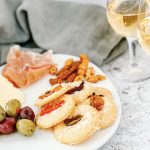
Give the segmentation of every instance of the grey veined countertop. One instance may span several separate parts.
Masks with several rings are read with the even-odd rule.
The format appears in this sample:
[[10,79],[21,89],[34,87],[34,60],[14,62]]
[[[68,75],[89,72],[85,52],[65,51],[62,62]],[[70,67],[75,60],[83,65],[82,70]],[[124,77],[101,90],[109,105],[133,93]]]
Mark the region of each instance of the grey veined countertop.
[[[128,50],[127,52],[109,64],[106,65],[102,67],[102,69],[109,77],[115,86],[120,96],[120,98],[122,106],[122,114],[120,124],[117,131],[116,132],[112,138],[101,148],[98,150],[150,150],[150,79],[141,82],[135,83],[128,82],[121,80],[118,79],[114,77],[112,69],[111,69],[113,65],[116,61],[127,63],[129,59],[128,54]],[[141,57],[149,57],[150,60],[150,56],[146,56],[146,55],[139,45],[138,47],[137,58]],[[149,69],[149,66],[147,66],[147,69]],[[144,58],[143,59],[143,64],[144,62]]]

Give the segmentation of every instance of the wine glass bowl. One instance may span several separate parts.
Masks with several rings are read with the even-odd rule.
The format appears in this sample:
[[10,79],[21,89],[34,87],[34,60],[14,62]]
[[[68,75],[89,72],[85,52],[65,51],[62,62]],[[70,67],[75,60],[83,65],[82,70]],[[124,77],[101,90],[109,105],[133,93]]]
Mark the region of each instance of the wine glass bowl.
[[137,29],[137,34],[139,42],[141,46],[146,53],[150,55],[150,1],[148,0],[144,0],[146,1],[142,1],[140,5],[138,18]]
[[115,31],[117,33],[123,36],[128,37],[132,37],[136,38],[137,34],[136,35],[137,24],[137,20],[139,5],[137,0],[109,0],[107,4],[107,14],[108,20],[110,24]]
[[[137,45],[135,41],[136,39],[137,41],[137,33],[138,27],[142,27],[137,23],[139,23],[139,9],[141,9],[141,5],[143,0],[108,0],[107,3],[107,15],[108,21],[109,23],[116,33],[123,36],[127,39],[129,50],[129,59],[126,59],[126,61],[119,61],[122,59],[119,59],[115,60],[115,62],[111,64],[111,66],[110,70],[113,76],[114,76],[118,79],[134,82],[142,81],[147,79],[150,78],[150,70],[147,69],[147,66],[150,66],[150,57],[147,56],[143,54],[139,56],[137,54]],[[149,48],[146,48],[150,50],[150,36],[148,37],[144,39],[149,43]],[[144,40],[142,39],[144,38],[140,35],[144,35],[143,34],[141,29],[139,35],[141,37],[140,41]],[[150,27],[148,30],[150,34]]]
[[[149,55],[147,56],[150,56],[150,0],[144,0],[142,1],[141,1],[138,14],[137,29],[137,36],[140,44],[142,48],[146,53],[147,54]],[[142,101],[146,103],[149,103],[149,98],[150,94],[148,89],[150,88],[149,80],[147,83],[147,81],[141,86],[143,87],[139,88],[138,93],[141,100]],[[149,66],[150,66],[148,63],[147,68],[145,71],[149,70]],[[149,58],[149,62],[150,62],[150,58]]]

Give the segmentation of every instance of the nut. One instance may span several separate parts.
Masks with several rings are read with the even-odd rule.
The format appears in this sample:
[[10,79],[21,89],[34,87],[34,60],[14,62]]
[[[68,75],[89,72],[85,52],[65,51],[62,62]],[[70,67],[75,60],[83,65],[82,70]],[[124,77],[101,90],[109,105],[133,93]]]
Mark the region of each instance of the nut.
[[80,81],[84,79],[84,76],[83,75],[80,75],[76,76],[77,77],[73,80],[76,81]]
[[53,75],[57,74],[57,69],[58,71],[57,67],[53,66],[52,66],[49,71],[49,73]]
[[73,63],[73,59],[71,57],[69,60],[68,58],[65,62],[65,66],[71,66]]

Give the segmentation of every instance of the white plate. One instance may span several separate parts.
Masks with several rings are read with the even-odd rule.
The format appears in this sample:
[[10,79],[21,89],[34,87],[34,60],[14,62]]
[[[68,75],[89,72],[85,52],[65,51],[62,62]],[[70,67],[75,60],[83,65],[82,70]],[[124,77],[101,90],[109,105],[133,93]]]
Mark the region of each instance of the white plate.
[[[0,145],[1,149],[8,150],[25,150],[30,149],[35,150],[48,150],[52,149],[59,150],[94,150],[99,148],[109,140],[113,135],[118,127],[121,115],[121,106],[119,97],[113,85],[108,78],[107,80],[94,84],[94,86],[99,86],[104,87],[108,89],[112,92],[114,100],[117,106],[117,118],[114,124],[110,127],[106,129],[98,131],[91,137],[86,141],[81,144],[76,145],[72,146],[63,144],[57,142],[52,132],[53,131],[47,131],[36,129],[36,130],[35,134],[31,137],[26,137],[19,135],[21,134],[16,133],[9,135],[4,136],[0,136]],[[48,75],[49,76],[45,77],[39,81],[23,89],[21,89],[25,96],[25,101],[23,105],[26,106],[26,105],[30,106],[35,110],[33,111],[37,112],[37,108],[33,105],[35,101],[42,91],[46,89],[50,86],[49,81],[50,76]],[[60,54],[54,54],[54,59],[58,65],[58,67],[62,67],[64,62],[66,59],[71,57],[75,59],[80,59],[77,57],[72,56],[68,55]],[[104,74],[97,66],[91,63],[90,65],[94,67],[94,68],[97,74],[98,73]],[[2,70],[1,66],[0,70]]]

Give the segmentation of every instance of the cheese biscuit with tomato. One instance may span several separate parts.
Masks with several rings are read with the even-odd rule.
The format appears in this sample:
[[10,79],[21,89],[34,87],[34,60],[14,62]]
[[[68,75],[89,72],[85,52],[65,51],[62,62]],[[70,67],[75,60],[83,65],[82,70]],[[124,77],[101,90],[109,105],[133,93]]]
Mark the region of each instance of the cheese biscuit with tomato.
[[42,106],[39,113],[36,118],[36,123],[39,128],[43,128],[44,129],[52,127],[57,124],[64,120],[68,117],[70,116],[70,115],[73,111],[75,107],[75,103],[72,97],[68,95],[64,95],[56,99],[51,102],[47,103],[47,104]]
[[116,106],[113,100],[112,95],[110,91],[104,88],[96,87],[95,88],[92,94],[93,95],[90,95],[88,99],[87,99],[83,102],[81,103],[84,104],[90,105],[92,106],[99,111],[99,116],[101,121],[100,128],[106,128],[113,124],[116,118],[117,112]]

